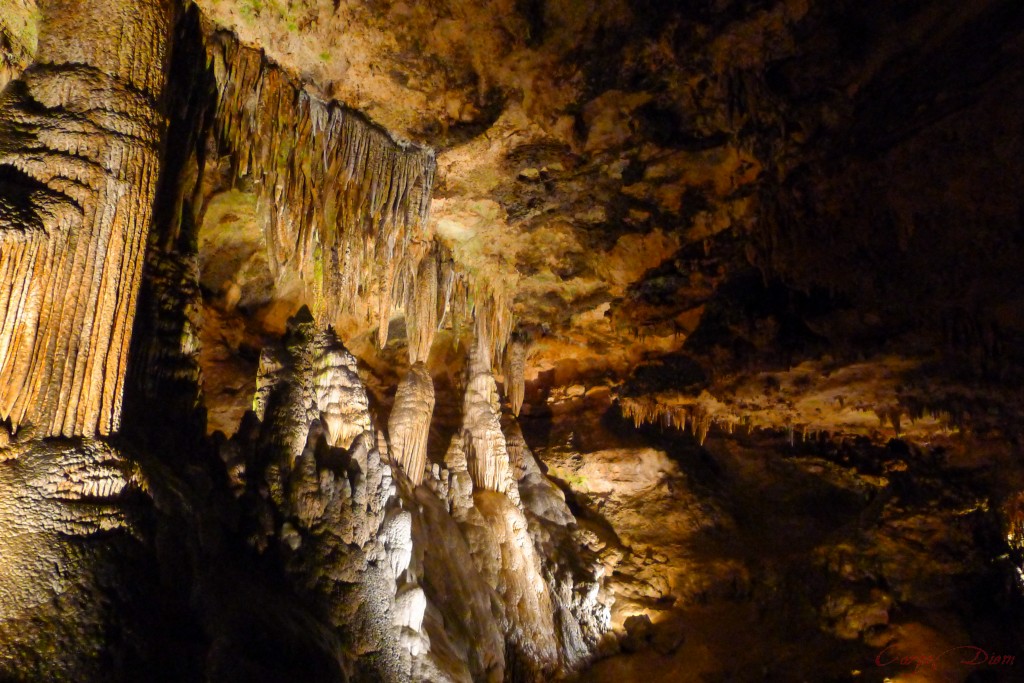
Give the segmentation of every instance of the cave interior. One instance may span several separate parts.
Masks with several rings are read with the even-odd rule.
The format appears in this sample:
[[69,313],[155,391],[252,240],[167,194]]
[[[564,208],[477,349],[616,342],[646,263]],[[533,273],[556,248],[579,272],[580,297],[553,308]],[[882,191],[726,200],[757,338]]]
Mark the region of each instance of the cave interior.
[[0,681],[624,682],[869,681],[958,683],[1024,680],[1024,526],[1024,3],[1013,0],[0,0]]

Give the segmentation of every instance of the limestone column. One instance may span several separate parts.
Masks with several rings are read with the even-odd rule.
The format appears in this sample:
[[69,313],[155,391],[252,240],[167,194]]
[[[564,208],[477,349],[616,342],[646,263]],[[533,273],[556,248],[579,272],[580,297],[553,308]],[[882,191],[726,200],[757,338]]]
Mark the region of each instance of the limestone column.
[[31,425],[39,436],[103,436],[118,431],[127,355],[166,126],[162,102],[167,76],[174,2],[165,0],[39,0],[40,36],[36,61],[0,94],[0,418],[17,427]]

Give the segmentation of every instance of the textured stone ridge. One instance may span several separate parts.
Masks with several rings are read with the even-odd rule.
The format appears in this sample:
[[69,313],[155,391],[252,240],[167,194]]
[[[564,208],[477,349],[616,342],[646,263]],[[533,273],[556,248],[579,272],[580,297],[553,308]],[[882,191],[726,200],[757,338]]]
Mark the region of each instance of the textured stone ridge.
[[170,0],[146,0],[140,3],[88,0],[82,3],[42,2],[39,48],[35,63],[0,95],[0,271],[0,416],[15,426],[30,424],[42,435],[108,435],[118,429],[128,349],[158,173],[165,124],[161,103],[166,80],[173,4]]

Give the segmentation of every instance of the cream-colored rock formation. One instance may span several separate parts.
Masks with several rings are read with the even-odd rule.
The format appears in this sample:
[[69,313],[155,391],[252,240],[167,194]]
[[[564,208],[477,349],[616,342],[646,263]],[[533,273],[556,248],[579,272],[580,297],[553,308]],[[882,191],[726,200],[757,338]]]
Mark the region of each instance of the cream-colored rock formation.
[[414,364],[398,387],[388,424],[388,432],[390,436],[390,453],[393,461],[409,478],[414,485],[418,485],[422,482],[427,462],[427,444],[435,400],[433,381],[425,366],[421,363]]
[[518,502],[518,493],[512,471],[504,435],[500,423],[500,411],[497,386],[490,368],[487,351],[476,345],[471,353],[467,364],[468,375],[463,402],[462,447],[468,471],[472,479],[474,490],[493,491],[506,494]]

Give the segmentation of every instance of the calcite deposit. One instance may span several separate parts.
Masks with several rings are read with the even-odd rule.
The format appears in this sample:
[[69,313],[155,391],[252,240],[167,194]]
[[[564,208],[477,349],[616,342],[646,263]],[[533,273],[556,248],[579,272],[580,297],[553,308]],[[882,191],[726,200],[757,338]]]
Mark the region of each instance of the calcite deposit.
[[16,681],[245,681],[531,683],[554,681],[1017,681],[1024,658],[1024,469],[1018,456],[1024,408],[1024,203],[1024,9],[1017,0],[704,0],[687,3],[613,0],[0,0],[0,679]]

